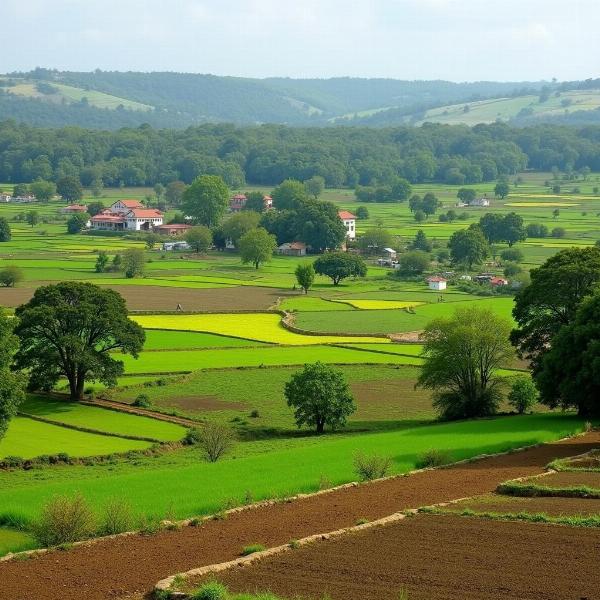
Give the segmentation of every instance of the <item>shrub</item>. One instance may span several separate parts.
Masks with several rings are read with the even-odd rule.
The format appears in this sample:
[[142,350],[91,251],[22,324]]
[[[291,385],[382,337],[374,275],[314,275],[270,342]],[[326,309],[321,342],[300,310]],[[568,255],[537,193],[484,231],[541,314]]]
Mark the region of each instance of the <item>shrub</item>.
[[201,432],[199,428],[191,428],[187,430],[187,431],[182,441],[183,445],[195,445],[199,443],[201,439]]
[[367,481],[382,478],[387,474],[391,466],[391,458],[378,455],[366,455],[359,452],[354,458],[354,470],[362,481]]
[[516,248],[508,248],[500,251],[500,256],[503,261],[515,262],[515,263],[523,261],[524,256],[522,251]]
[[449,463],[451,459],[448,452],[435,449],[431,449],[419,455],[415,464],[416,468],[418,469],[442,466]]
[[251,411],[249,416],[252,418],[259,418],[260,416],[259,410],[255,409]]
[[231,448],[234,442],[234,436],[232,431],[227,427],[220,424],[210,422],[205,424],[199,433],[199,439],[198,443],[203,450],[206,458],[209,462],[216,462]]
[[508,403],[520,414],[522,414],[531,408],[538,401],[538,393],[534,383],[529,377],[520,377],[515,380],[508,395]]
[[261,544],[250,544],[252,545],[245,546],[242,550],[242,555],[245,556],[259,552],[261,552],[265,550],[265,546]]
[[210,582],[203,585],[190,596],[191,600],[226,600],[229,596],[227,588],[223,584],[216,582]]
[[137,407],[146,408],[150,407],[151,403],[149,397],[145,394],[139,394],[135,399],[133,403],[133,406]]
[[517,263],[513,262],[506,262],[503,270],[503,274],[507,277],[511,277],[518,274],[524,270]]
[[112,535],[122,533],[131,530],[133,526],[133,520],[131,506],[125,499],[113,498],[108,501],[103,510],[99,530],[100,535]]
[[33,526],[33,535],[42,546],[57,546],[61,544],[70,543],[89,537],[95,529],[95,521],[94,516],[88,504],[82,495],[78,494],[73,497],[57,496],[48,501],[43,507],[40,518]]
[[0,285],[6,287],[15,287],[16,284],[23,280],[24,277],[22,269],[16,266],[12,265],[8,265],[0,270]]
[[300,548],[300,543],[297,541],[299,540],[292,539],[294,540],[290,540],[290,541],[288,544],[291,549],[296,549]]
[[554,227],[551,232],[551,236],[554,238],[564,238],[566,235],[566,229],[562,227]]

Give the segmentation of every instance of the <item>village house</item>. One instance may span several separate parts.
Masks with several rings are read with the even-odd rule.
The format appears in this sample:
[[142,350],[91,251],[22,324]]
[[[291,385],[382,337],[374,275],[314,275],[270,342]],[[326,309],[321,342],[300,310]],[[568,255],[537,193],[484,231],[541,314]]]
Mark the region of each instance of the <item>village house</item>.
[[61,213],[66,214],[86,213],[87,211],[87,205],[74,204],[73,205],[69,205],[61,209]]
[[277,248],[277,253],[281,255],[292,256],[305,256],[307,251],[307,246],[302,242],[295,241],[282,244]]
[[90,228],[97,230],[124,231],[149,231],[163,224],[163,214],[160,210],[151,208],[145,208],[138,200],[119,200],[110,207],[104,210],[90,219]]
[[0,194],[0,203],[7,203],[11,202],[12,198],[9,194],[1,193]]
[[338,216],[342,221],[346,229],[346,237],[350,240],[354,240],[356,237],[356,216],[348,211],[342,210],[338,212]]
[[437,291],[444,291],[447,287],[447,281],[445,278],[437,276],[433,276],[426,279],[430,290],[431,289]]
[[490,201],[487,197],[483,197],[474,199],[473,201],[469,203],[469,206],[480,207],[489,207],[490,205]]
[[[247,199],[246,194],[235,194],[230,200],[229,209],[230,207],[230,212],[239,212],[244,209]],[[263,197],[264,207],[265,210],[270,210],[273,205],[273,201],[271,196],[266,195]]]
[[192,228],[192,225],[186,224],[162,224],[154,227],[154,232],[162,235],[166,235],[174,237],[181,236],[185,234],[188,230]]
[[492,277],[489,281],[490,285],[493,287],[499,287],[506,286],[510,283],[505,279],[501,277]]

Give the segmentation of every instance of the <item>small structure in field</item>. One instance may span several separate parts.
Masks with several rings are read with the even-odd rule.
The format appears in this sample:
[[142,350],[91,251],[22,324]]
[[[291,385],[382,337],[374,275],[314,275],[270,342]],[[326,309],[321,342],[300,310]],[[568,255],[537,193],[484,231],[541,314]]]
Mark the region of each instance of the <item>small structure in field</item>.
[[87,206],[85,205],[77,204],[73,204],[64,207],[61,209],[61,213],[66,214],[86,213],[87,211]]
[[499,287],[506,286],[510,283],[505,279],[501,277],[492,277],[489,281],[490,285],[493,287]]
[[341,210],[337,212],[340,219],[341,219],[346,229],[346,237],[351,240],[354,240],[356,237],[356,216],[350,212],[345,210]]
[[[247,198],[245,194],[237,194],[230,198],[229,206],[230,212],[234,213],[239,212],[244,209],[247,201]],[[266,195],[263,197],[264,207],[265,210],[270,210],[273,206],[273,201],[271,196]]]
[[390,248],[384,248],[382,251],[382,256],[383,258],[391,261],[395,261],[397,258],[397,253],[394,249]]
[[437,291],[444,291],[447,287],[447,281],[445,278],[437,276],[432,276],[427,279],[427,284],[428,282],[429,289]]
[[166,242],[162,244],[162,251],[186,251],[191,250],[191,246],[186,242],[182,240],[183,241],[170,242]]
[[186,224],[162,224],[154,227],[154,232],[162,235],[166,235],[176,237],[184,235],[188,230],[192,228],[192,225]]
[[302,242],[295,241],[282,244],[277,248],[277,253],[281,255],[292,256],[305,256],[307,251],[307,246]]

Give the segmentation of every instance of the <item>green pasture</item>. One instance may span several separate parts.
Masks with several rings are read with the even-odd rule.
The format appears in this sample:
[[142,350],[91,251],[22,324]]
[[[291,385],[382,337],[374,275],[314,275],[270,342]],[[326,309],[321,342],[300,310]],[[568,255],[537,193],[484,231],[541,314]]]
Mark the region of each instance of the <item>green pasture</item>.
[[258,347],[268,345],[262,342],[246,340],[241,338],[198,332],[164,330],[146,330],[146,340],[144,346],[144,351],[172,349],[170,350],[193,349],[220,348],[251,347]]
[[162,442],[179,441],[185,434],[186,429],[178,425],[155,419],[82,404],[64,399],[55,399],[36,395],[28,397],[19,409],[21,413],[76,427],[91,429],[100,432],[116,435],[142,437]]
[[0,557],[10,552],[17,552],[29,550],[36,547],[36,543],[33,537],[29,533],[11,528],[0,527]]
[[353,458],[357,452],[390,456],[393,464],[392,473],[401,473],[413,469],[420,454],[433,448],[449,452],[454,460],[557,439],[582,429],[582,422],[573,416],[561,414],[543,414],[500,418],[413,427],[389,432],[359,435],[330,435],[239,444],[230,456],[216,463],[206,463],[195,449],[138,461],[135,467],[124,460],[111,465],[81,466],[37,472],[17,471],[0,473],[0,515],[12,514],[27,520],[36,517],[43,503],[56,494],[82,493],[93,505],[99,506],[111,498],[126,496],[138,514],[166,515],[167,511],[179,518],[214,512],[222,508],[226,500],[240,503],[247,492],[256,500],[318,490],[320,481],[325,477],[334,485],[354,480]]

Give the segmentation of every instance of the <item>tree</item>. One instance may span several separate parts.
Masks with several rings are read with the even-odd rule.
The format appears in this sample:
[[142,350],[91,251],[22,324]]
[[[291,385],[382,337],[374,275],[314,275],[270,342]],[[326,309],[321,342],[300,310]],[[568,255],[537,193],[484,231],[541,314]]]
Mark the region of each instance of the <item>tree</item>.
[[552,211],[552,215],[554,219],[558,218],[560,214],[560,209],[556,208]]
[[426,213],[422,210],[416,210],[414,213],[414,219],[417,223],[421,223],[425,221],[427,217]]
[[552,345],[554,337],[562,326],[569,325],[574,319],[582,300],[592,292],[600,281],[600,247],[572,248],[561,251],[550,258],[540,267],[530,271],[531,283],[516,294],[513,315],[518,327],[511,332],[511,341],[516,347],[520,356],[530,360],[534,376],[540,368],[542,357]]
[[358,240],[358,245],[361,250],[367,254],[373,254],[380,253],[384,248],[393,246],[393,235],[387,230],[380,226],[367,230]]
[[111,270],[116,272],[121,270],[123,261],[121,254],[117,253],[113,258],[112,262],[112,266]]
[[67,231],[69,234],[73,234],[80,233],[84,229],[85,229],[90,218],[90,215],[86,213],[76,213],[71,215],[67,221]]
[[534,375],[535,382],[540,392],[540,402],[552,408],[560,406],[564,409],[576,408],[580,416],[586,418],[599,418],[600,411],[600,294],[596,293],[581,304],[571,322],[561,327],[552,340],[552,344],[544,354]]
[[104,206],[102,202],[96,201],[97,202],[92,202],[88,204],[87,208],[87,212],[90,216],[91,217],[95,216],[101,212],[103,209],[104,211]]
[[413,275],[419,275],[428,269],[430,265],[430,259],[428,254],[420,250],[414,250],[401,254],[399,258],[399,270],[402,274]]
[[357,218],[361,220],[365,220],[369,219],[369,212],[367,208],[368,207],[361,206],[357,208],[356,213]]
[[211,230],[207,227],[202,225],[198,225],[188,229],[184,236],[185,241],[198,253],[206,253],[212,244],[213,238]]
[[154,185],[153,189],[157,200],[161,200],[166,191],[166,188],[159,182]]
[[299,181],[291,179],[287,179],[274,189],[271,194],[274,208],[281,210],[297,210],[308,198],[306,190],[303,184]]
[[526,229],[525,229],[522,217],[514,212],[510,212],[503,217],[502,224],[502,240],[506,241],[511,248],[514,243],[526,240]]
[[8,265],[0,268],[0,285],[6,287],[15,287],[17,283],[18,283],[24,279],[24,275],[22,269],[16,266],[12,265]]
[[500,256],[503,261],[509,261],[517,263],[522,261],[524,259],[524,255],[522,251],[518,249],[514,248],[510,248],[504,250],[500,252]]
[[439,200],[433,193],[429,192],[424,195],[422,202],[422,209],[425,214],[429,216],[435,214],[440,204]]
[[311,200],[302,204],[296,213],[293,229],[296,233],[295,239],[300,240],[311,247],[313,251],[320,252],[330,249],[338,248],[346,238],[346,229],[338,215],[338,209],[333,203],[329,202]]
[[144,274],[145,264],[146,260],[144,250],[137,248],[130,248],[125,250],[123,254],[121,266],[126,278],[135,278]]
[[302,263],[298,264],[295,270],[296,279],[300,287],[304,290],[306,295],[312,286],[314,282],[315,276],[315,271],[312,263]]
[[304,182],[305,192],[314,199],[317,199],[322,193],[325,187],[325,179],[320,176],[314,176]]
[[101,197],[104,185],[103,184],[102,179],[99,177],[93,180],[91,184],[91,192],[93,196],[97,198]]
[[409,202],[409,209],[411,212],[422,211],[423,205],[423,201],[422,197],[416,194],[410,197]]
[[303,370],[292,375],[290,381],[286,383],[284,392],[288,406],[294,409],[294,418],[298,427],[306,426],[315,427],[317,434],[323,433],[326,425],[334,430],[345,426],[347,419],[356,409],[353,397],[345,380],[342,372],[318,362],[313,364],[306,364]]
[[397,178],[393,183],[391,187],[391,195],[392,199],[402,202],[408,199],[412,191],[412,187],[408,180],[401,178]]
[[244,211],[253,211],[257,213],[261,213],[265,212],[265,195],[261,192],[257,191],[254,191],[246,193],[246,202],[244,206]]
[[56,191],[65,201],[73,202],[81,200],[83,196],[83,189],[79,179],[72,176],[65,176],[58,180],[56,184]]
[[495,196],[500,198],[503,200],[509,195],[510,191],[510,184],[506,181],[499,181],[496,185],[494,189]]
[[275,236],[269,233],[263,228],[256,228],[245,233],[239,240],[239,251],[244,264],[250,263],[254,265],[255,269],[258,269],[261,263],[270,261],[277,245]]
[[104,251],[100,251],[97,258],[95,265],[95,271],[98,273],[102,273],[106,271],[108,265],[109,259],[108,254]]
[[86,380],[100,381],[108,386],[116,385],[117,379],[123,372],[123,363],[112,357],[117,351],[137,357],[145,342],[145,334],[141,326],[129,319],[125,301],[116,291],[81,282],[62,282],[55,285],[39,287],[29,302],[17,308],[15,313],[18,318],[15,334],[20,338],[20,347],[15,357],[17,367],[28,371],[32,389],[51,390],[61,377],[66,377],[69,383],[70,396],[72,400],[82,400]]
[[367,273],[367,266],[363,259],[359,256],[343,252],[331,252],[317,258],[314,263],[315,272],[320,275],[324,275],[332,279],[333,285],[336,286],[344,279],[348,277],[365,277]]
[[16,184],[13,189],[13,196],[16,197],[25,197],[29,195],[30,193],[29,185],[24,183],[19,183],[21,184]]
[[40,201],[44,202],[48,201],[52,199],[56,193],[56,185],[52,182],[48,181],[38,180],[30,184],[29,189],[36,199]]
[[156,244],[161,241],[161,236],[158,234],[151,231],[144,235],[145,241],[145,245],[146,249],[151,250],[155,248]]
[[14,355],[18,348],[18,338],[13,334],[14,319],[9,319],[0,308],[0,440],[4,437],[10,421],[17,413],[18,407],[25,399],[25,386],[26,380],[24,375],[10,370]]
[[26,222],[32,227],[36,226],[35,225],[39,224],[40,220],[39,212],[34,210],[31,210],[26,213]]
[[417,232],[413,241],[410,245],[411,250],[420,250],[424,252],[431,252],[432,248],[432,243],[428,240],[424,231],[420,229]]
[[0,217],[0,242],[7,242],[11,240],[11,229],[9,223],[5,217]]
[[551,233],[551,237],[556,238],[564,238],[566,235],[566,229],[563,227],[556,227],[552,229]]
[[224,234],[228,239],[232,240],[233,244],[237,247],[240,239],[244,234],[253,229],[257,228],[261,217],[257,212],[251,211],[243,211],[229,217],[222,225],[222,229]]
[[195,223],[204,225],[208,227],[213,227],[219,224],[228,206],[229,200],[229,190],[221,177],[214,175],[204,175],[195,179],[193,183],[186,189],[183,195],[183,209],[185,214],[193,219]]
[[493,244],[497,243],[503,240],[503,216],[496,213],[487,213],[481,217],[479,221],[479,225],[488,243]]
[[178,181],[173,181],[167,184],[164,194],[166,200],[169,205],[175,207],[180,205],[182,201],[184,193],[187,188],[186,184],[182,181],[176,180]]
[[526,226],[526,236],[533,238],[544,238],[548,236],[548,228],[546,225],[537,223],[531,223]]
[[466,264],[470,270],[474,265],[483,262],[489,253],[489,246],[480,228],[478,227],[470,227],[470,228],[454,232],[450,238],[448,244],[452,262],[458,264]]
[[531,409],[538,402],[538,392],[534,383],[530,377],[518,377],[513,383],[510,391],[508,395],[508,402],[520,415]]
[[418,381],[419,386],[434,390],[434,406],[445,419],[471,418],[491,415],[496,412],[502,397],[501,391],[502,379],[495,374],[498,368],[514,355],[509,341],[510,323],[499,317],[491,310],[473,307],[457,309],[452,317],[433,320],[426,327],[422,336],[424,343],[423,354],[424,362]]
[[463,188],[458,189],[457,196],[460,201],[466,204],[470,204],[472,202],[476,199],[477,194],[476,190],[469,188]]

